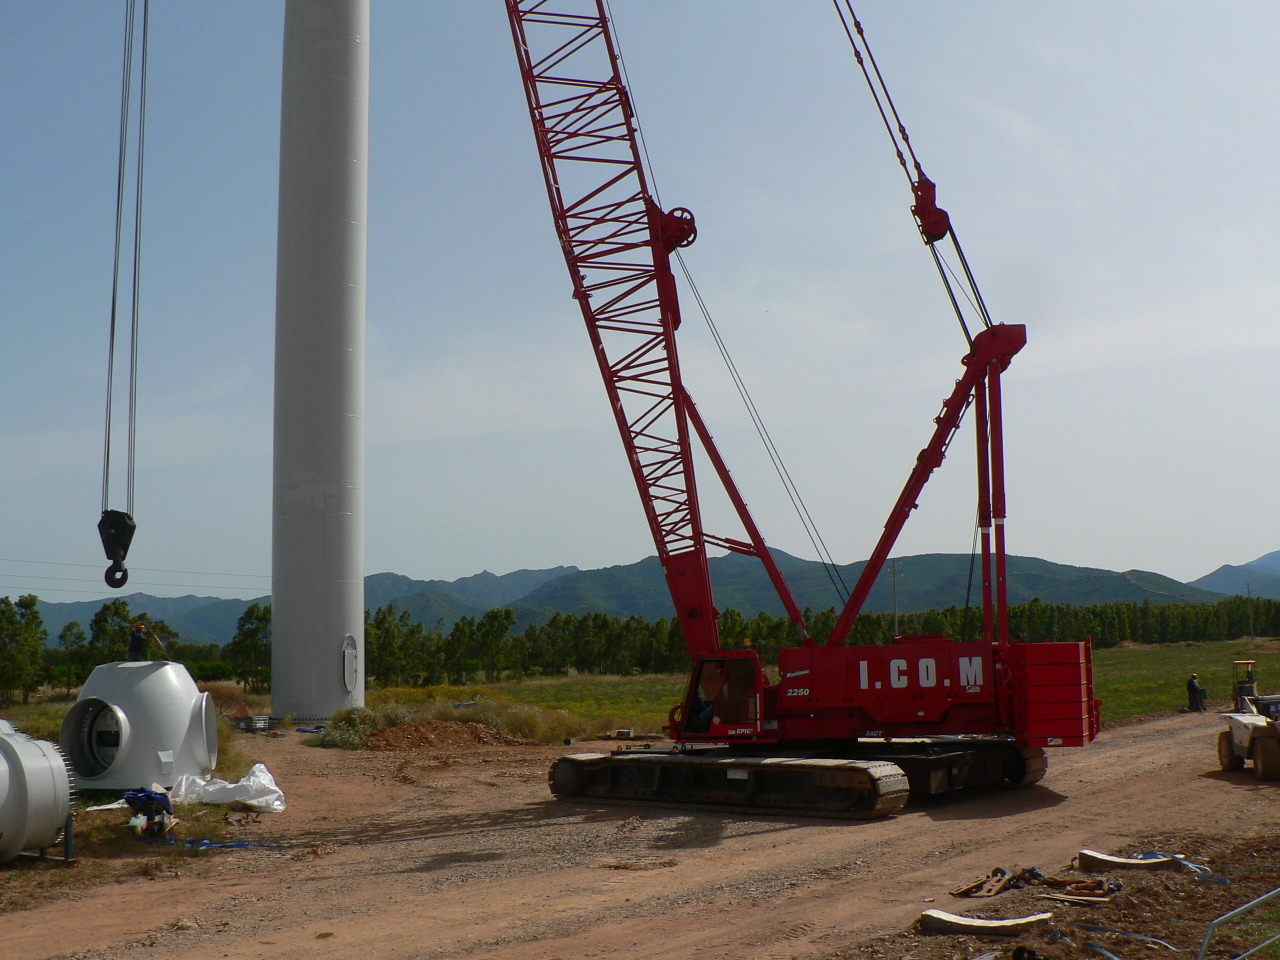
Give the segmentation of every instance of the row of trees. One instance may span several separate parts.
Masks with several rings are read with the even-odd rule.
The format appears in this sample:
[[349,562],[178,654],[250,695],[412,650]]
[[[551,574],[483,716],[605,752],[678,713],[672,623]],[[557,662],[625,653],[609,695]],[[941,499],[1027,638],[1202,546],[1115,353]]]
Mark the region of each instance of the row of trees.
[[162,620],[153,620],[145,614],[132,616],[127,601],[119,599],[106,602],[91,619],[88,630],[78,621],[70,621],[60,630],[54,647],[48,645],[50,637],[38,609],[38,597],[24,594],[16,602],[7,597],[0,597],[0,704],[20,699],[27,703],[31,694],[45,686],[64,689],[69,697],[71,689],[81,684],[96,665],[124,659],[127,654],[129,627],[139,619],[147,623],[153,635],[164,644],[169,658],[188,664],[198,679],[231,679],[231,665],[222,662],[222,647],[217,644],[181,644],[179,634]]
[[[602,614],[555,614],[549,621],[514,632],[516,617],[512,610],[493,610],[479,618],[463,617],[446,633],[440,623],[432,630],[391,605],[366,614],[365,657],[367,682],[372,686],[417,686],[542,675],[561,675],[570,670],[587,674],[681,673],[690,667],[678,621]],[[1144,644],[1217,641],[1252,635],[1280,636],[1280,601],[1232,597],[1211,605],[1122,603],[1077,607],[1033,601],[1010,608],[1011,635],[1023,638],[1081,641],[1089,636],[1100,649],[1128,642]],[[956,640],[978,640],[982,631],[981,609],[951,608],[920,613],[863,615],[857,620],[850,643],[887,643],[895,634],[940,634]],[[225,655],[237,665],[237,677],[254,689],[270,688],[270,607],[249,609]],[[762,612],[751,618],[727,609],[718,622],[723,643],[733,648],[750,638],[767,662],[776,662],[778,649],[797,643],[791,621]],[[804,612],[810,634],[820,643],[826,640],[838,619],[835,611]]]
[[[516,633],[516,616],[511,609],[494,609],[480,617],[462,617],[446,632],[441,621],[430,629],[391,604],[366,614],[365,661],[367,682],[373,686],[417,686],[576,672],[593,674],[678,673],[690,669],[678,621],[602,614],[560,614]],[[172,659],[185,663],[199,680],[237,679],[252,693],[270,690],[271,607],[253,603],[240,618],[234,638],[224,646],[182,644],[177,633],[161,620],[132,617],[126,600],[110,600],[93,616],[87,631],[76,620],[63,627],[52,649],[33,594],[13,600],[0,596],[0,703],[27,698],[45,684],[72,691],[96,665],[125,658],[130,624],[145,619]],[[1117,603],[1078,607],[1034,601],[1009,608],[1011,635],[1025,639],[1080,640],[1091,636],[1096,646],[1220,641],[1249,635],[1280,636],[1280,600],[1234,597],[1210,604]],[[849,640],[853,643],[887,643],[894,634],[940,634],[961,641],[981,637],[981,609],[954,607],[922,613],[862,615]],[[766,661],[776,661],[778,649],[796,643],[795,631],[788,619],[760,613],[751,618],[727,609],[719,621],[722,641],[731,647],[752,639]],[[836,611],[804,611],[810,635],[823,643],[836,623]]]

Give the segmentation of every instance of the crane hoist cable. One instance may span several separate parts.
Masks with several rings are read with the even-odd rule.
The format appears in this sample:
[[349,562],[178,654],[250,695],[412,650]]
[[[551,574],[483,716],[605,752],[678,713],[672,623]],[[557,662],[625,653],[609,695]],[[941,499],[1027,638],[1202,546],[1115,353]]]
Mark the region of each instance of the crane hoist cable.
[[[141,244],[144,170],[147,72],[149,29],[149,0],[142,0],[137,118],[137,144],[133,171],[129,169],[129,138],[133,109],[134,48],[139,32],[137,21],[137,0],[126,0],[126,19],[122,73],[113,275],[109,327],[102,481],[102,513],[97,526],[103,547],[110,564],[103,578],[113,588],[123,587],[129,578],[124,563],[136,529],[133,517],[136,455],[137,387]],[[126,466],[126,510],[110,509],[110,489],[116,353],[122,296],[122,247],[127,208],[127,188],[131,172],[133,181],[132,268],[130,299]]]
[[[937,205],[936,184],[925,174],[875,59],[863,28],[852,7],[852,0],[832,0],[854,56],[866,82],[901,166],[910,185],[915,202],[911,208],[923,239],[930,253],[966,340],[972,347],[973,339],[960,301],[961,297],[969,303],[984,328],[992,326],[991,318],[947,212]],[[963,281],[940,252],[936,244],[947,237],[951,239],[963,276]]]

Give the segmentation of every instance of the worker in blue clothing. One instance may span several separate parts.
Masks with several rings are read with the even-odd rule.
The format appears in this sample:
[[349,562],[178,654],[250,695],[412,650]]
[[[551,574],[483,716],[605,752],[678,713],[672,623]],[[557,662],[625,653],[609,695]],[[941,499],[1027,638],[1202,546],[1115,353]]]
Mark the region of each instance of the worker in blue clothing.
[[130,626],[127,660],[133,662],[147,660],[147,648],[149,644],[149,633],[146,623],[140,620]]
[[1203,712],[1206,708],[1207,693],[1199,683],[1198,675],[1193,673],[1187,682],[1188,708],[1189,712]]

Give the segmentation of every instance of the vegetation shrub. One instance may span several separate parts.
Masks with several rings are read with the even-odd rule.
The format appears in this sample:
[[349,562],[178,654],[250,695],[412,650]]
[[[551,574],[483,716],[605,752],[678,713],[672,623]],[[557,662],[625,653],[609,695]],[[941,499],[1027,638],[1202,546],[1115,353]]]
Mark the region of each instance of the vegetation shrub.
[[219,661],[192,661],[185,664],[195,681],[216,682],[233,680],[234,672],[234,666],[230,663]]
[[419,712],[399,704],[389,704],[378,710],[362,707],[345,708],[335,712],[323,731],[309,736],[303,742],[308,745],[329,748],[352,749],[363,749],[367,747],[368,737],[372,732],[392,726],[415,722]]
[[505,732],[526,739],[544,743],[562,742],[567,738],[583,736],[588,733],[589,722],[562,710],[549,710],[528,704],[512,704],[503,718]]
[[398,703],[389,703],[379,708],[378,713],[381,727],[397,726],[417,721],[417,713],[409,707]]
[[217,778],[233,783],[238,781],[244,777],[252,765],[252,761],[239,747],[240,732],[224,717],[219,717],[217,722],[218,736],[218,758],[213,774]]
[[306,744],[325,748],[362,749],[366,746],[368,734],[377,728],[377,715],[363,707],[353,707],[336,711],[321,733],[311,735],[304,740]]
[[[507,698],[480,693],[474,689],[446,686],[427,690],[399,689],[392,691],[370,691],[369,706],[337,711],[323,732],[309,736],[303,742],[312,746],[347,749],[365,749],[371,732],[388,727],[431,720],[486,724],[501,732],[536,742],[553,743],[610,729],[608,724],[589,720],[565,710],[552,709]],[[411,704],[401,703],[399,699],[411,699]],[[394,694],[397,699],[387,699],[387,694]]]

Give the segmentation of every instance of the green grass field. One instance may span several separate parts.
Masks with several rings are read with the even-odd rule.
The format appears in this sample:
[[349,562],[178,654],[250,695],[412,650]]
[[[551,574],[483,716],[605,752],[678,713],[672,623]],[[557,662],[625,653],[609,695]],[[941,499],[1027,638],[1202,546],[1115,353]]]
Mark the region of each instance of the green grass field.
[[432,703],[458,703],[483,698],[502,704],[520,704],[535,708],[543,716],[543,722],[532,728],[519,731],[520,735],[551,742],[563,735],[579,736],[630,727],[638,733],[660,733],[669,711],[683,694],[686,679],[683,675],[625,676],[581,676],[533,679],[471,686],[439,686],[420,689],[404,688],[370,692],[369,703],[376,708],[388,703],[397,703],[414,709]]
[[[508,717],[518,735],[553,742],[565,736],[582,736],[627,727],[646,733],[659,733],[670,709],[684,692],[684,675],[659,676],[583,676],[540,678],[480,685],[370,690],[367,702],[375,709],[392,703],[419,710],[432,706],[431,716],[453,715],[439,706],[482,698],[501,708],[466,711],[466,718],[499,723]],[[1261,690],[1280,690],[1280,643],[1267,640],[1243,640],[1209,644],[1098,650],[1094,652],[1095,689],[1103,704],[1103,721],[1112,722],[1147,714],[1180,711],[1186,704],[1185,683],[1191,673],[1197,673],[1210,696],[1212,709],[1225,709],[1230,695],[1232,660],[1256,659]],[[72,701],[56,697],[27,705],[0,708],[0,715],[33,735],[56,740],[61,718]],[[522,712],[512,709],[522,704],[533,709]],[[254,709],[268,710],[265,699]]]
[[1149,713],[1181,710],[1186,704],[1186,681],[1192,673],[1197,673],[1209,696],[1211,709],[1226,709],[1231,696],[1232,660],[1239,659],[1256,659],[1260,692],[1280,689],[1280,643],[1255,639],[1196,645],[1098,650],[1094,652],[1095,692],[1103,702],[1102,720],[1109,722]]
[[[1094,650],[1095,691],[1103,703],[1103,722],[1113,722],[1140,715],[1182,710],[1186,703],[1186,680],[1196,672],[1216,709],[1225,709],[1231,693],[1232,660],[1256,659],[1261,690],[1280,689],[1280,645],[1264,639],[1209,644]],[[440,687],[417,691],[395,690],[370,695],[411,705],[422,701],[471,700],[477,696],[531,705],[550,711],[562,711],[580,721],[579,729],[601,732],[621,727],[633,727],[639,732],[659,732],[670,709],[684,692],[684,675],[621,677],[583,676],[535,679],[468,687]]]

